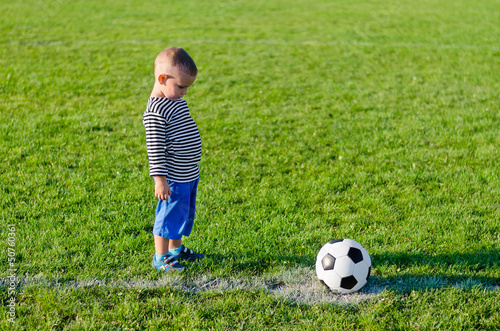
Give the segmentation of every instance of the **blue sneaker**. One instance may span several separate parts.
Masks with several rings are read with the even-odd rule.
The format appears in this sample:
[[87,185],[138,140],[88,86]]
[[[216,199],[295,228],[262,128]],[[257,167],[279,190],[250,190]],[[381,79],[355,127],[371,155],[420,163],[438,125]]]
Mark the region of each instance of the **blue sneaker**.
[[173,255],[175,259],[180,260],[178,261],[186,260],[193,261],[200,260],[204,258],[204,254],[194,252],[193,250],[188,248],[183,245],[179,248],[181,249],[179,254],[175,255]]
[[170,254],[162,258],[158,261],[155,258],[155,254],[153,254],[151,263],[153,267],[159,271],[164,272],[168,272],[183,271],[187,269],[186,267],[182,265]]

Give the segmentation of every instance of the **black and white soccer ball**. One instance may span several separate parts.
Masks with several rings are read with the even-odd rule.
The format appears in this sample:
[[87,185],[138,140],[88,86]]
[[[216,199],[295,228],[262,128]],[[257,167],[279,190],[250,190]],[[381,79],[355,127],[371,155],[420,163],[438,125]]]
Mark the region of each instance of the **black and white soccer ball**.
[[367,282],[370,275],[371,267],[371,260],[369,255],[365,248],[357,242],[350,239],[339,239],[328,242],[322,247],[317,255],[316,264],[316,273],[320,281],[321,281],[333,291],[338,293],[345,294],[360,290]]

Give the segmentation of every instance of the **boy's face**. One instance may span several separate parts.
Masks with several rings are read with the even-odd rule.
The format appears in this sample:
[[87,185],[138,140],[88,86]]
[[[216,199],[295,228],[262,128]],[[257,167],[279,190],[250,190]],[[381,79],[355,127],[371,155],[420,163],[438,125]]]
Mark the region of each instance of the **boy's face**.
[[176,68],[171,68],[168,74],[161,74],[158,78],[163,94],[170,100],[175,101],[187,94],[188,87],[192,85],[196,79],[196,76],[192,76]]

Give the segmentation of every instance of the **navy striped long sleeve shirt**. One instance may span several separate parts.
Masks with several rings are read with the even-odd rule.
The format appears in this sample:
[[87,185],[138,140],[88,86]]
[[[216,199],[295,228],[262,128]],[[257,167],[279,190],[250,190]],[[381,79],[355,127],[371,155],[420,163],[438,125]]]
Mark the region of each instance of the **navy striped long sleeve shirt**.
[[150,176],[166,176],[167,180],[175,182],[182,183],[193,181],[199,177],[199,164],[201,157],[201,139],[197,125],[189,114],[189,109],[186,101],[182,99],[175,101],[165,98],[149,97],[146,110],[143,115],[143,123],[146,133],[147,150],[149,162]]

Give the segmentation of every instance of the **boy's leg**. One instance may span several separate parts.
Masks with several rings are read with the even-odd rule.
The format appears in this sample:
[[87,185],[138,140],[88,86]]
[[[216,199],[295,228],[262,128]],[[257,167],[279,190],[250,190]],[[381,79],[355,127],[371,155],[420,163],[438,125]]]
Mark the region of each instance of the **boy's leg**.
[[176,249],[180,247],[181,247],[182,243],[182,239],[176,240],[171,239],[170,241],[169,239],[168,248],[171,249]]
[[154,237],[155,253],[158,255],[164,255],[168,253],[169,247],[169,239],[161,237],[157,235],[154,235]]
[[154,235],[155,249],[156,254],[152,258],[152,266],[156,269],[163,272],[172,271],[182,271],[187,269],[179,263],[169,251],[169,239],[156,235]]

